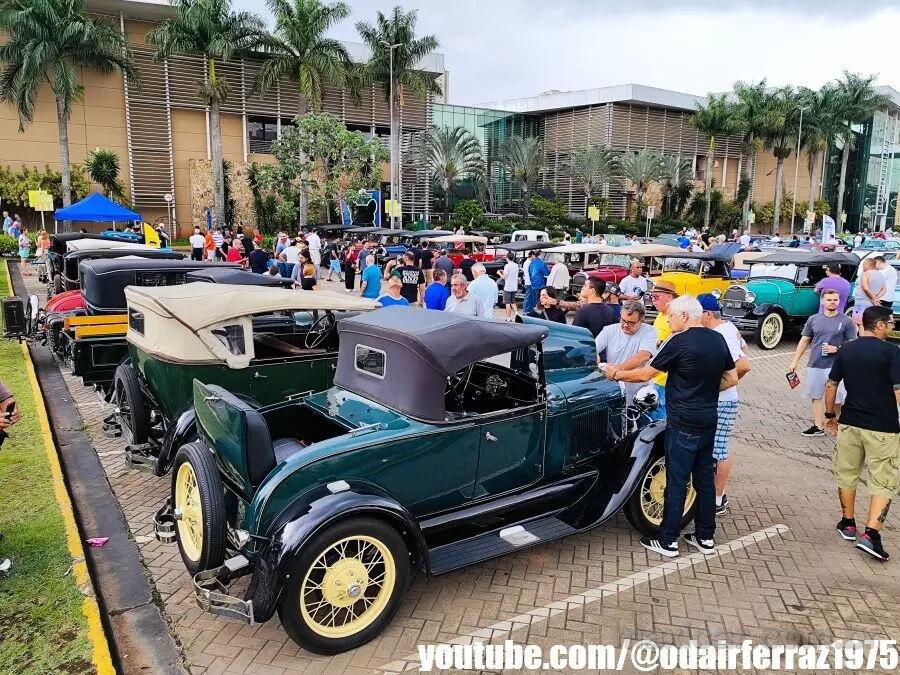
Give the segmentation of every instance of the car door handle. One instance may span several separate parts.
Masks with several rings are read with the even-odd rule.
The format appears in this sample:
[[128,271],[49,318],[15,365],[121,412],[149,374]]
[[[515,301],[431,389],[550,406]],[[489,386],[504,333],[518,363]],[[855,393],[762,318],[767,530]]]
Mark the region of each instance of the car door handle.
[[486,440],[491,442],[495,442],[498,440],[497,437],[490,432],[486,432],[485,434],[485,438]]
[[261,374],[257,371],[255,371],[254,374],[254,378],[257,379],[267,379],[268,376],[266,376]]

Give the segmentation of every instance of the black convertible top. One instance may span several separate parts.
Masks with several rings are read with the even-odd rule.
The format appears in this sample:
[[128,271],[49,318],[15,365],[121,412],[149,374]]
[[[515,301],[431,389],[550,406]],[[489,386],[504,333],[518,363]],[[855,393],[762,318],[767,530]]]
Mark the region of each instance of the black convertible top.
[[799,249],[788,251],[778,252],[745,261],[750,265],[763,263],[776,264],[819,265],[833,264],[859,266],[860,258],[853,253],[809,251]]
[[520,241],[498,244],[496,246],[505,250],[517,252],[535,250],[550,250],[564,245],[557,242],[543,242],[522,240]]
[[280,276],[272,276],[268,274],[258,274],[242,269],[239,265],[208,264],[188,272],[186,276],[186,282],[200,281],[223,284],[240,285],[266,286],[292,288],[294,281]]
[[[344,319],[338,323],[340,346],[335,385],[368,397],[418,419],[441,421],[446,419],[444,394],[448,377],[461,369],[482,359],[514,351],[541,341],[550,333],[545,326],[501,322],[436,311],[403,307],[388,307],[376,311]],[[373,350],[384,354],[384,375],[378,377],[357,368],[358,351],[367,354]]]

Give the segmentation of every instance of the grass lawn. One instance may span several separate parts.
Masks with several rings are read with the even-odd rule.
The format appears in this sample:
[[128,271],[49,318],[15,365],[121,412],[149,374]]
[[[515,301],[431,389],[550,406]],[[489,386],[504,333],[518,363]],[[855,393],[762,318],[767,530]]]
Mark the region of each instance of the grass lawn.
[[[22,422],[9,430],[9,436],[0,450],[0,531],[4,536],[0,544],[0,558],[10,558],[13,564],[10,577],[0,578],[0,673],[79,673],[94,672],[81,593],[72,574],[65,576],[72,562],[68,549],[63,518],[54,495],[50,469],[35,409],[35,402],[26,372],[24,357],[18,342],[0,338],[0,377],[12,390],[23,415]],[[7,297],[9,293],[6,269],[0,268],[0,297]],[[6,266],[6,260],[0,258],[0,265]]]

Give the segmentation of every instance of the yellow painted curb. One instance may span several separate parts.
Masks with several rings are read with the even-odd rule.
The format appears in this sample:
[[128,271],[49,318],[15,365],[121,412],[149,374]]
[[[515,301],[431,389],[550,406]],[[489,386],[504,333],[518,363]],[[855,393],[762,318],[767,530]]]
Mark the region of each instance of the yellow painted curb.
[[[85,554],[77,527],[70,498],[66,488],[42,393],[39,386],[31,357],[24,341],[21,346],[34,399],[38,419],[50,469],[54,493],[64,522],[68,550],[73,561],[72,574],[79,590],[89,589],[90,594],[83,597],[83,610],[87,623],[87,635],[92,651],[92,661],[99,675],[115,674],[109,647],[101,620],[99,606],[93,594],[93,589],[85,560]],[[10,294],[14,291],[7,263],[6,273]]]

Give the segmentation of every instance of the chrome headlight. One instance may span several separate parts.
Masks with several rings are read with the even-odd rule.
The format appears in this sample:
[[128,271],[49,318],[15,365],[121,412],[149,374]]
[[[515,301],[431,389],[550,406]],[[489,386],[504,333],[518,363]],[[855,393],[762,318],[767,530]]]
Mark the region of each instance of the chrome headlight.
[[755,293],[752,293],[754,292],[748,290],[745,294],[745,301],[751,303],[755,301],[756,297]]
[[722,292],[717,288],[711,290],[711,295],[717,299],[718,299],[722,296]]

